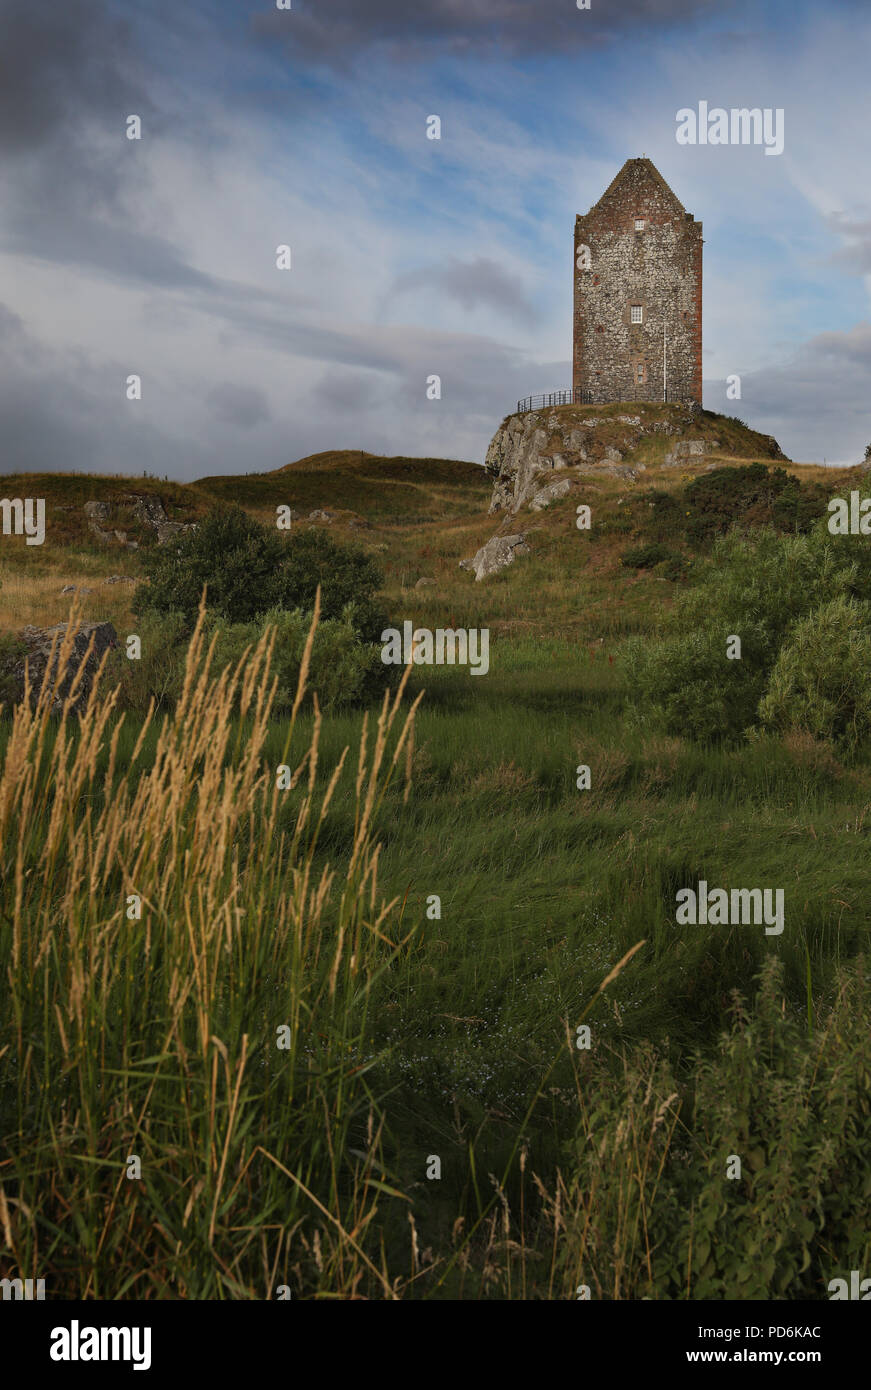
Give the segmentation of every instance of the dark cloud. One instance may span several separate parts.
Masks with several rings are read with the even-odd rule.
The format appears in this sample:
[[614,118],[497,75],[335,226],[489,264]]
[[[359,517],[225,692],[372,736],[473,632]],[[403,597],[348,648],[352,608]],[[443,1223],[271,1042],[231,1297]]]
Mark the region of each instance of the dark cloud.
[[0,150],[5,158],[29,154],[56,140],[66,148],[78,141],[84,123],[92,119],[118,121],[123,114],[151,109],[144,82],[137,76],[130,26],[112,14],[103,0],[68,0],[45,7],[34,0],[2,0],[0,7]]
[[79,353],[69,356],[39,343],[29,334],[19,317],[0,306],[0,412],[3,472],[82,471],[86,472],[166,471],[167,439],[153,424],[133,414],[123,395],[124,372],[120,364],[107,369]]
[[399,276],[392,287],[394,294],[433,289],[469,310],[480,306],[489,307],[526,326],[533,326],[539,319],[538,312],[526,296],[515,278],[493,261],[482,256],[470,261],[452,258],[442,265],[426,266]]
[[141,176],[137,144],[125,138],[126,117],[134,112],[148,121],[154,114],[130,25],[113,14],[104,0],[69,0],[47,7],[29,0],[0,0],[0,151],[5,187],[0,235],[4,250],[66,264],[77,263],[135,277],[141,257],[142,278],[173,284],[188,281],[187,270],[171,246],[139,235],[126,210],[126,190]]
[[365,412],[371,410],[374,396],[381,393],[380,386],[372,372],[353,371],[348,369],[340,369],[326,374],[317,382],[312,392],[312,402],[319,411],[326,410],[332,414],[349,415],[359,417]]
[[624,34],[629,29],[667,27],[722,8],[715,0],[594,0],[590,10],[581,12],[571,0],[427,0],[419,5],[406,0],[327,0],[295,0],[292,11],[278,11],[272,6],[259,5],[250,20],[254,36],[285,42],[290,51],[312,60],[345,65],[374,45],[397,49],[396,57],[413,58],[416,48],[422,57],[436,46],[443,52],[458,55],[496,50],[511,55],[558,52]]
[[207,398],[215,417],[221,422],[243,429],[250,429],[271,419],[267,398],[263,392],[255,388],[224,381],[209,393]]
[[735,401],[725,399],[725,381],[705,381],[704,397],[707,408],[744,419],[755,428],[774,435],[786,453],[797,462],[858,463],[871,436],[871,393],[867,390],[871,372],[871,323],[862,322],[845,332],[822,332],[799,346],[789,362],[741,374],[742,399]]

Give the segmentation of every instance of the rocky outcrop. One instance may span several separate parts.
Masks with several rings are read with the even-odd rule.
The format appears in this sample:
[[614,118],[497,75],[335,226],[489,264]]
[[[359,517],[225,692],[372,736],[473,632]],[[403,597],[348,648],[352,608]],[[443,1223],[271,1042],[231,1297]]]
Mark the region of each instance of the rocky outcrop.
[[673,465],[685,462],[689,459],[702,457],[715,451],[719,446],[719,440],[710,440],[691,439],[677,441],[671,451],[666,454],[664,464]]
[[[624,477],[623,461],[648,434],[664,432],[680,434],[691,425],[696,413],[691,406],[674,406],[667,421],[650,419],[643,413],[631,413],[591,415],[585,407],[565,407],[546,409],[508,417],[496,433],[488,449],[485,465],[493,478],[494,488],[489,511],[515,513],[527,504],[537,511],[547,502],[552,484],[547,477],[555,471],[574,469],[579,472],[602,471]],[[644,465],[637,464],[630,470],[633,477]]]
[[549,484],[534,494],[529,503],[529,510],[534,511],[540,511],[550,506],[553,502],[566,495],[575,485],[572,480],[565,478]]
[[54,686],[51,706],[53,713],[60,713],[77,675],[81,671],[81,677],[70,707],[74,713],[81,713],[86,703],[104,652],[118,646],[117,633],[110,622],[87,622],[79,624],[75,631],[62,670],[60,664],[61,650],[69,624],[65,623],[46,629],[27,625],[19,637],[28,650],[16,660],[8,673],[13,677],[16,691],[14,698],[16,703],[24,697],[25,663],[28,669],[31,705],[35,705],[46,674]]
[[480,581],[512,563],[519,556],[529,553],[529,547],[525,544],[526,538],[525,533],[505,536],[494,536],[480,548],[472,559],[460,561],[460,567],[474,572],[476,581]]
[[157,528],[157,540],[159,545],[166,545],[184,534],[197,529],[196,525],[192,523],[187,524],[167,521],[160,524]]
[[636,446],[645,431],[640,416],[629,415],[592,417],[581,408],[569,407],[525,413],[508,417],[496,433],[488,449],[485,464],[493,479],[494,488],[490,506],[490,514],[501,511],[513,513],[529,503],[537,510],[561,493],[550,494],[552,472],[568,469],[593,469],[612,466],[621,462],[624,454]]
[[536,511],[566,492],[554,492],[554,473],[568,471],[578,477],[598,472],[632,480],[661,455],[662,443],[638,457],[638,446],[666,435],[671,445],[664,463],[673,464],[702,460],[719,449],[720,443],[711,433],[717,419],[722,418],[729,455],[786,460],[776,441],[741,424],[700,410],[696,404],[640,402],[618,413],[613,407],[567,406],[551,407],[507,417],[496,432],[487,451],[485,465],[493,480],[490,513],[504,512],[510,517],[527,506]]
[[132,509],[134,518],[141,523],[149,526],[158,531],[168,520],[167,514],[160,500],[155,497],[134,495],[135,501]]
[[[131,508],[133,520],[155,532],[158,544],[163,545],[171,542],[181,535],[197,528],[195,523],[183,523],[170,521],[160,498],[136,494],[125,494],[118,499],[121,505]],[[138,549],[138,542],[128,540],[127,531],[119,529],[106,530],[103,525],[111,516],[112,504],[104,499],[92,499],[85,503],[83,509],[87,518],[89,531],[103,545],[119,544],[131,550]]]

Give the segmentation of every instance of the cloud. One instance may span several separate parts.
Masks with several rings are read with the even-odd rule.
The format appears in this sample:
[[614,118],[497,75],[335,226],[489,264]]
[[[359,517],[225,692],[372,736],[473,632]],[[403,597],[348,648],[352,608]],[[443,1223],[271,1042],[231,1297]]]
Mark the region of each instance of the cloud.
[[55,471],[118,472],[149,470],[165,472],[169,440],[164,432],[132,409],[124,399],[122,367],[98,362],[80,352],[73,355],[49,347],[31,334],[19,316],[0,303],[0,418],[2,422],[3,468],[5,473]]
[[843,332],[821,332],[798,346],[790,360],[741,374],[741,401],[726,401],[724,381],[705,381],[705,405],[710,409],[751,420],[754,428],[774,435],[788,456],[797,462],[825,462],[848,465],[860,462],[871,436],[871,397],[868,392],[868,382],[871,377],[871,322],[863,321]]
[[243,429],[250,429],[270,419],[271,415],[267,398],[262,390],[229,382],[223,382],[209,393],[207,400],[213,409],[216,418],[222,422]]
[[92,118],[116,120],[125,103],[134,98],[137,110],[148,104],[144,86],[134,79],[130,25],[111,15],[103,0],[67,0],[48,9],[32,0],[3,0],[0,10],[3,38],[0,48],[0,146],[6,159],[33,152],[56,140],[67,146],[75,140],[85,120]]
[[441,265],[432,265],[402,274],[394,282],[392,288],[394,295],[431,289],[457,302],[467,311],[486,305],[507,317],[528,326],[535,324],[541,316],[526,296],[515,278],[492,260],[482,256],[466,261],[453,257]]
[[834,214],[828,220],[829,224],[836,233],[845,238],[848,244],[836,252],[832,257],[832,263],[838,265],[855,274],[863,275],[871,273],[871,221],[854,222],[839,214]]
[[400,0],[332,0],[327,4],[294,7],[292,11],[260,10],[251,17],[251,32],[258,38],[278,41],[302,58],[342,67],[377,45],[407,62],[410,57],[426,58],[437,45],[439,53],[461,56],[498,52],[508,56],[559,53],[647,28],[664,29],[719,10],[718,0],[610,0],[594,0],[590,10],[582,11],[567,0],[429,0],[423,5]]

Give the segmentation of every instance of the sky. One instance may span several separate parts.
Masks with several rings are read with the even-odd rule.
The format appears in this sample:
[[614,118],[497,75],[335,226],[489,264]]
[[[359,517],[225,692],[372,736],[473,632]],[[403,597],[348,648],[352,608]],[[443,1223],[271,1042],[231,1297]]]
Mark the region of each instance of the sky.
[[[0,470],[150,473],[185,481],[208,475],[267,471],[320,450],[351,448],[377,453],[483,461],[489,439],[520,396],[570,386],[574,219],[594,205],[627,157],[649,156],[704,231],[703,403],[773,435],[796,462],[858,463],[871,439],[871,173],[867,64],[871,43],[871,7],[866,0],[589,0],[408,0],[263,0],[66,0],[60,5],[0,0]],[[761,145],[679,144],[677,112],[700,104],[783,110],[784,152],[769,156]],[[726,377],[740,376],[741,400],[726,400]],[[129,116],[140,117],[141,139],[128,140]],[[127,399],[132,375],[141,380],[141,400]],[[430,377],[441,378],[441,399],[428,399]],[[290,247],[290,269],[278,268],[279,246]],[[432,115],[441,122],[441,139],[426,138]]]

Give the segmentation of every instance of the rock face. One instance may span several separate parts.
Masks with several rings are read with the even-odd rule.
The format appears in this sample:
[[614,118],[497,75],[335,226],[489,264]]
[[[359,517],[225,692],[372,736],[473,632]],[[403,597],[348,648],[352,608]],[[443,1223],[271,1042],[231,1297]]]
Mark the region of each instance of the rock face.
[[133,509],[133,515],[136,520],[157,530],[168,521],[167,513],[159,499],[151,496],[137,496]]
[[572,480],[565,478],[549,484],[534,495],[529,503],[529,510],[534,511],[540,511],[550,506],[552,502],[568,494],[574,486]]
[[460,562],[460,567],[474,571],[477,582],[483,579],[512,563],[517,556],[529,553],[529,548],[525,543],[525,533],[505,536],[494,536],[479,549],[473,559]]
[[627,452],[634,448],[646,432],[639,416],[607,416],[588,418],[582,408],[565,407],[558,410],[544,410],[507,417],[488,447],[485,464],[493,479],[494,487],[489,513],[504,511],[513,514],[528,503],[537,511],[569,490],[571,483],[566,479],[564,491],[554,491],[553,472],[567,469],[614,471]]
[[666,454],[664,461],[665,465],[674,465],[684,462],[689,458],[702,457],[714,451],[719,445],[719,440],[703,440],[691,439],[677,441],[672,450]]
[[[635,457],[635,451],[645,440],[670,439],[670,450],[664,461],[669,465],[703,458],[720,447],[717,439],[700,437],[712,418],[703,416],[694,401],[683,404],[641,404],[632,412],[617,413],[612,407],[593,414],[589,406],[559,406],[508,416],[497,431],[488,449],[484,464],[494,481],[489,513],[505,512],[510,517],[526,506],[537,511],[565,493],[556,489],[555,473],[571,470],[575,477],[596,472],[633,480],[647,465]],[[775,440],[747,429],[742,445],[748,458],[767,458],[786,461]],[[661,442],[650,456],[660,458]],[[566,493],[572,483],[566,478]]]
[[[135,494],[126,494],[119,500],[126,506],[132,506],[132,516],[135,521],[155,531],[158,544],[163,545],[171,542],[185,532],[198,529],[195,523],[182,523],[170,521],[160,498]],[[103,499],[94,499],[85,503],[83,509],[88,520],[88,529],[102,545],[110,545],[115,542],[129,549],[138,549],[138,542],[128,540],[126,531],[121,529],[105,530],[101,524],[109,520],[111,513],[111,503]]]
[[[52,712],[60,713],[73,681],[84,661],[84,670],[71,707],[73,712],[80,713],[84,708],[103,654],[108,650],[118,646],[117,633],[110,622],[88,622],[79,625],[72,640],[72,646],[52,702]],[[24,697],[25,661],[28,665],[31,699],[34,706],[47,669],[51,665],[50,681],[56,679],[61,647],[69,624],[63,623],[53,628],[43,629],[27,625],[19,635],[28,650],[10,669],[16,684],[15,702]],[[94,649],[86,656],[92,637]]]
[[157,539],[159,545],[164,545],[189,531],[197,529],[195,524],[187,524],[166,521],[157,526]]

